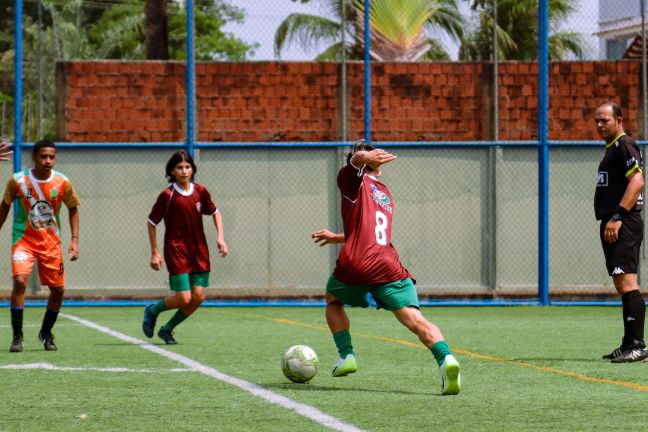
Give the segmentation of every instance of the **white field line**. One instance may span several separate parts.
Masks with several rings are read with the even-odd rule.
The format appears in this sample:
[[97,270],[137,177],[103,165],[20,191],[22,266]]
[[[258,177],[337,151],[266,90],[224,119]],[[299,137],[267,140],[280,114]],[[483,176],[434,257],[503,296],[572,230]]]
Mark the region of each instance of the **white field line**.
[[180,368],[166,369],[167,370],[145,368],[143,369],[135,369],[120,367],[107,368],[91,367],[73,367],[57,366],[44,362],[39,363],[13,364],[4,365],[0,365],[0,369],[23,370],[40,370],[63,371],[76,371],[111,372],[123,373],[124,372],[149,373],[172,372],[196,372],[191,369]]
[[365,431],[331,416],[312,406],[294,401],[288,398],[273,392],[258,385],[224,373],[182,355],[164,349],[139,339],[132,337],[96,323],[71,315],[62,313],[61,316],[103,333],[132,344],[137,345],[141,348],[182,364],[190,369],[234,386],[251,394],[283,408],[294,411],[298,414],[331,429],[343,432],[363,432]]

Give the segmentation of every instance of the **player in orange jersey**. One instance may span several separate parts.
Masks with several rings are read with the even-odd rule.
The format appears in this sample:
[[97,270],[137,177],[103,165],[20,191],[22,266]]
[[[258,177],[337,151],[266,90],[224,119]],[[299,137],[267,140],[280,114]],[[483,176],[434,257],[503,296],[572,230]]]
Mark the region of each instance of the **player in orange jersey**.
[[0,205],[0,228],[4,223],[10,209],[11,203],[15,201],[18,208],[13,222],[12,237],[12,258],[13,290],[11,296],[11,317],[13,336],[10,352],[23,352],[23,334],[22,329],[25,291],[33,266],[36,260],[41,284],[49,286],[50,293],[42,325],[38,336],[47,351],[57,350],[51,331],[62,305],[64,290],[64,265],[61,247],[59,214],[62,203],[68,206],[71,241],[68,251],[68,256],[71,261],[77,260],[79,256],[78,240],[79,232],[79,199],[71,182],[61,173],[53,170],[56,163],[56,145],[50,140],[41,140],[34,144],[32,156],[34,167],[14,174],[7,184],[3,199]]

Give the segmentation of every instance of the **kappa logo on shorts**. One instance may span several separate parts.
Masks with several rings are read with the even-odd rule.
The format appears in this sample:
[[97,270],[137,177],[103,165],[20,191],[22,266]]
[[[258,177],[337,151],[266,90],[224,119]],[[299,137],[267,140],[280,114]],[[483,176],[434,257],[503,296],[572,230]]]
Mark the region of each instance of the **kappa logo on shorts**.
[[29,254],[26,252],[22,250],[17,250],[12,256],[12,261],[16,263],[20,263],[27,262],[29,259]]
[[602,171],[598,173],[597,180],[597,187],[607,187],[608,185],[608,173],[604,171]]
[[626,273],[619,267],[615,267],[612,272],[612,275],[617,275]]

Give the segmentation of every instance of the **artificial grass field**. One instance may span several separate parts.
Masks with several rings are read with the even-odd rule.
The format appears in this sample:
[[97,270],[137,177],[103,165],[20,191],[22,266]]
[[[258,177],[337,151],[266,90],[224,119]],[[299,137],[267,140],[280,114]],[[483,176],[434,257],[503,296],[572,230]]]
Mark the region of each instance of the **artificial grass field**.
[[[440,326],[462,367],[463,391],[457,396],[440,397],[440,373],[432,355],[387,311],[349,309],[353,341],[358,361],[358,373],[340,379],[329,375],[337,353],[325,323],[323,308],[203,308],[176,329],[177,346],[166,347],[156,336],[149,341],[141,332],[142,307],[110,308],[66,308],[61,313],[72,315],[153,344],[228,375],[254,383],[278,395],[315,408],[341,421],[344,430],[392,431],[447,430],[631,430],[645,427],[648,417],[648,363],[612,364],[600,357],[618,346],[622,332],[621,307],[542,307],[422,308],[425,316]],[[8,311],[4,313],[0,336],[0,431],[318,431],[331,429],[308,418],[138,345],[101,332],[62,316],[54,329],[59,352],[45,352],[36,337],[44,308],[25,309],[25,352],[8,353],[11,334]],[[320,356],[320,371],[308,384],[292,384],[283,377],[278,364],[283,350],[297,343],[311,346]],[[15,367],[39,363],[51,364],[19,370]],[[166,311],[157,322],[161,325],[172,315]],[[43,367],[70,369],[49,370]]]

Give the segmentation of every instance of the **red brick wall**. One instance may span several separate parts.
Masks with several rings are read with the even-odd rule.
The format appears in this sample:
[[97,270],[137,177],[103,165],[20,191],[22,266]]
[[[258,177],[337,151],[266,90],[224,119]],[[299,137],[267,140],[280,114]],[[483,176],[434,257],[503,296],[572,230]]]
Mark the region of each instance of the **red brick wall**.
[[[200,63],[196,65],[197,136],[200,141],[331,141],[340,139],[342,114],[340,65],[335,63],[299,62],[255,62],[251,63]],[[57,101],[59,136],[60,140],[82,142],[105,141],[182,141],[185,134],[184,64],[174,62],[135,62],[96,61],[59,63],[57,73]],[[372,66],[372,138],[379,141],[487,140],[492,138],[491,125],[492,94],[490,64],[448,62],[444,63],[379,63]],[[621,103],[625,112],[627,130],[636,132],[640,111],[640,62],[563,62],[550,64],[550,140],[597,140],[592,121],[593,110],[597,104],[611,99]],[[506,62],[499,66],[499,135],[501,140],[528,140],[537,138],[537,63]],[[363,67],[359,62],[348,66],[349,140],[364,135],[364,110]]]

